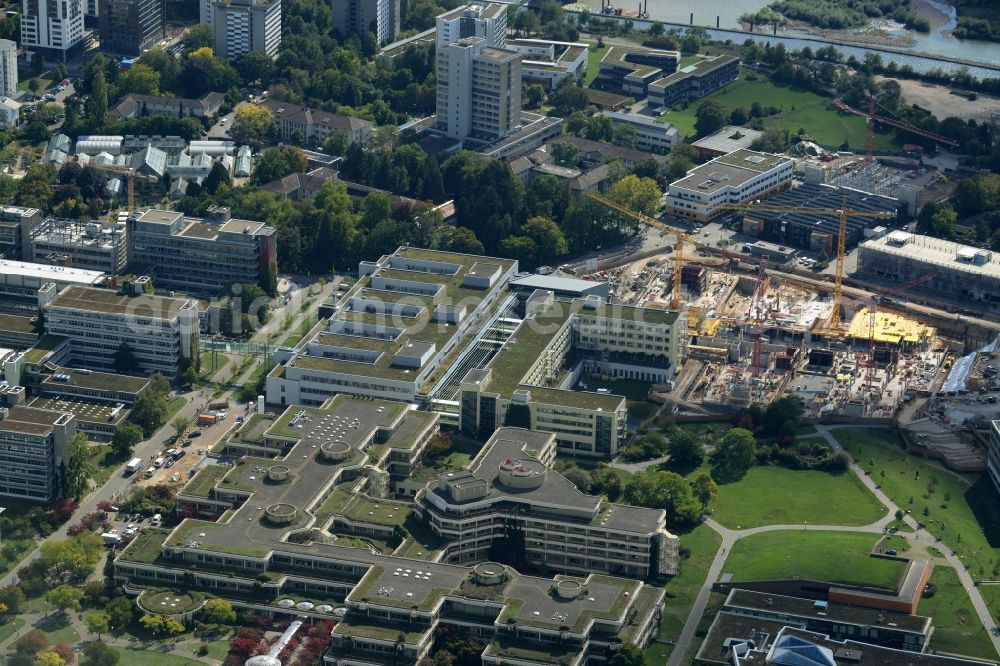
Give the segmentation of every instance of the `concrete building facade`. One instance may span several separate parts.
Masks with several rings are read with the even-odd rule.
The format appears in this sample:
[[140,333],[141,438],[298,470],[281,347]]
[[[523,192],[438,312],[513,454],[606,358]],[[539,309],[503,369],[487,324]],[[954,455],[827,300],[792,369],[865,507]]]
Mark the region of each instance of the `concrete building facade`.
[[446,46],[468,37],[480,37],[486,41],[486,46],[505,49],[507,38],[507,6],[499,3],[487,3],[485,4],[472,4],[459,7],[436,17],[436,45],[439,53]]
[[669,123],[661,122],[652,117],[622,112],[610,111],[603,111],[602,115],[608,118],[617,126],[626,126],[631,128],[635,131],[636,139],[636,148],[640,150],[662,154],[670,152],[679,142],[681,138],[677,129]]
[[793,161],[785,157],[747,150],[740,150],[695,167],[683,178],[671,184],[666,195],[665,212],[676,217],[702,222],[710,220],[728,211],[718,206],[726,204],[740,204],[764,197],[788,188],[791,184],[793,176]]
[[18,260],[31,257],[31,235],[33,231],[42,221],[42,212],[38,209],[13,206],[0,206],[0,254],[7,259]]
[[212,208],[205,219],[187,217],[179,212],[152,209],[128,220],[129,256],[132,261],[151,264],[156,285],[194,294],[215,294],[235,284],[261,284],[277,274],[277,237],[275,228],[260,222],[232,219],[228,208]]
[[333,16],[333,28],[345,36],[353,34],[371,33],[378,44],[385,44],[394,41],[399,33],[400,17],[400,0],[332,0],[331,5]]
[[359,118],[339,114],[322,109],[315,109],[301,106],[278,100],[267,100],[261,104],[268,108],[274,115],[282,139],[289,141],[296,132],[300,132],[306,144],[321,146],[328,135],[343,131],[348,145],[356,142],[366,146],[371,137],[375,126],[372,122]]
[[734,56],[717,56],[713,58],[707,58],[648,84],[648,97],[650,105],[654,107],[667,108],[688,100],[700,98],[736,80],[739,73],[740,60]]
[[273,58],[276,57],[281,40],[281,0],[215,0],[212,12],[215,52],[220,57],[230,60],[236,60],[250,52],[262,52]]
[[9,97],[18,92],[17,46],[13,40],[0,40],[0,96]]
[[110,290],[70,286],[57,293],[55,285],[47,284],[39,291],[39,304],[45,315],[44,322],[46,334],[65,337],[70,341],[70,364],[88,369],[110,372],[115,370],[115,358],[124,344],[132,350],[140,372],[150,374],[158,372],[169,378],[174,378],[198,351],[199,307],[196,300],[145,295],[131,296]]
[[113,53],[136,56],[165,38],[165,0],[101,0],[101,9],[98,19],[102,50]]
[[437,55],[437,129],[449,137],[461,140],[472,138],[487,140],[500,139],[521,127],[521,56],[517,52],[490,46],[488,41],[481,37],[465,37],[439,48]]
[[21,0],[21,10],[20,25],[22,46],[28,51],[37,51],[52,59],[63,61],[82,50],[83,45],[85,4],[84,0]]
[[43,503],[63,495],[63,491],[58,470],[66,461],[68,443],[76,431],[75,419],[70,413],[19,406],[0,409],[0,497],[5,497]]
[[124,269],[128,260],[126,226],[108,222],[84,221],[49,217],[31,232],[31,261],[41,264],[72,267],[103,272],[110,275],[116,275]]

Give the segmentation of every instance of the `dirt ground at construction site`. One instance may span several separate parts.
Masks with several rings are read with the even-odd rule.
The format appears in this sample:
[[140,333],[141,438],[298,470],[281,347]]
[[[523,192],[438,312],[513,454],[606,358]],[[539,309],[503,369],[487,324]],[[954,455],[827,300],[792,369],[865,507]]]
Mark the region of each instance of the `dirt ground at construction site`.
[[[940,121],[948,117],[956,117],[966,120],[987,121],[1000,113],[1000,98],[980,93],[974,100],[952,93],[949,87],[906,79],[894,79],[900,86],[904,100],[909,104],[914,104],[930,112]],[[880,82],[887,79],[884,77],[876,77],[876,81]]]

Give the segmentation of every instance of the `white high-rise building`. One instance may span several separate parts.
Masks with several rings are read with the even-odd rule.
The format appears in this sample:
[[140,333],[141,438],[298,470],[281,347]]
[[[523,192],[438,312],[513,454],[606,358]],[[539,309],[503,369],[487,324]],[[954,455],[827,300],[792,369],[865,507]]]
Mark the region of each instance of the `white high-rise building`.
[[17,53],[17,44],[13,41],[4,39],[0,39],[0,95],[5,97],[14,95],[17,90],[18,86]]
[[334,30],[344,35],[372,32],[378,44],[391,43],[398,36],[400,21],[400,0],[331,0]]
[[459,7],[436,17],[436,44],[439,52],[444,47],[467,37],[482,37],[488,47],[504,48],[506,44],[507,16],[507,6],[495,3],[482,5],[476,4]]
[[199,0],[199,22],[202,23],[207,24],[214,27],[214,8],[215,0]]
[[69,54],[82,49],[84,32],[85,0],[22,0],[21,29],[21,42],[27,51],[38,51],[51,58],[65,60]]
[[219,57],[235,60],[250,52],[263,52],[272,57],[276,57],[281,40],[281,0],[215,0],[213,10],[215,52]]
[[481,37],[466,37],[437,49],[437,129],[450,137],[463,140],[470,138],[477,140],[490,141],[502,138],[521,126],[521,55],[514,51],[488,46],[487,40]]

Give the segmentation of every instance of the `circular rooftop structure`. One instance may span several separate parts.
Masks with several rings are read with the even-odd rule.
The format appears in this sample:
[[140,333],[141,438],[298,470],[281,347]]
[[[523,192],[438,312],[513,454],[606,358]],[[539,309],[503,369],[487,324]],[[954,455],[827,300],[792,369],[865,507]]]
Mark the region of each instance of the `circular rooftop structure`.
[[322,443],[319,453],[321,458],[331,462],[339,462],[344,460],[350,455],[351,449],[350,445],[346,441],[340,440],[333,440]]
[[547,470],[546,466],[538,460],[532,459],[506,459],[499,464],[498,480],[507,487],[518,489],[532,489],[540,487],[545,481]]
[[503,582],[506,578],[506,567],[501,564],[493,562],[483,562],[475,565],[473,569],[473,577],[477,584],[484,585],[495,585]]
[[288,465],[281,464],[270,466],[267,472],[267,477],[269,481],[276,482],[281,482],[289,480],[291,476],[291,471]]
[[266,507],[265,512],[266,519],[273,524],[278,525],[284,525],[291,524],[296,519],[297,513],[297,509],[290,504],[282,503],[278,503]]
[[555,587],[557,596],[563,599],[575,599],[581,594],[583,587],[579,581],[571,579],[559,580]]

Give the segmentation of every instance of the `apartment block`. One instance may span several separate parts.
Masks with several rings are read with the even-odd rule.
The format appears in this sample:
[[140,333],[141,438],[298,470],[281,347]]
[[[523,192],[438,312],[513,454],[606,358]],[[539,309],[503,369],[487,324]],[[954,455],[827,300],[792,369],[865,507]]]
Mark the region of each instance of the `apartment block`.
[[577,299],[569,303],[557,300],[551,291],[535,291],[527,300],[525,318],[487,368],[469,370],[460,384],[459,427],[464,434],[485,437],[503,424],[515,424],[535,430],[554,433],[559,450],[574,455],[593,457],[613,457],[624,444],[626,433],[626,401],[622,396],[570,390],[577,379],[592,374],[659,383],[670,382],[686,357],[686,319],[684,313],[606,304],[596,297]]
[[145,115],[168,115],[179,118],[188,116],[199,117],[207,117],[217,115],[225,98],[224,94],[217,92],[210,92],[197,99],[192,99],[149,95],[129,94],[121,97],[110,110],[110,116],[121,119],[133,118]]
[[189,218],[179,212],[151,209],[128,220],[129,254],[131,261],[153,265],[154,282],[157,286],[195,294],[216,294],[234,284],[261,283],[269,276],[276,275],[277,238],[275,229],[263,223],[232,218],[228,208],[212,207],[205,218]]
[[21,0],[21,14],[20,18],[21,44],[28,51],[37,51],[52,59],[63,61],[83,50],[85,0]]
[[272,57],[276,57],[281,40],[281,0],[215,0],[212,12],[215,50],[217,56],[231,60],[236,60],[250,52],[262,52]]
[[17,44],[11,40],[4,40],[0,39],[0,96],[5,97],[12,97],[18,90],[17,49]]
[[513,260],[403,247],[375,262],[362,262],[359,268],[360,280],[341,298],[338,312],[303,340],[293,354],[277,357],[280,363],[266,378],[267,403],[278,405],[319,405],[338,392],[409,402],[416,401],[418,389],[439,367],[447,356],[468,342],[468,338],[485,323],[487,313],[502,299],[508,299],[505,286],[517,272],[517,262]]
[[384,44],[394,41],[399,33],[400,17],[400,0],[332,0],[331,5],[333,16],[333,28],[344,36],[371,32],[377,43]]
[[367,144],[371,137],[375,126],[372,122],[359,118],[339,114],[321,109],[308,108],[282,101],[269,99],[261,104],[273,112],[282,140],[290,140],[297,131],[308,145],[321,146],[326,137],[336,132],[342,132],[347,140],[348,145],[354,143]]
[[31,235],[36,226],[42,222],[42,212],[38,209],[13,206],[0,206],[0,254],[7,259],[18,260],[31,257]]
[[971,301],[986,303],[1000,302],[1000,255],[989,250],[898,230],[879,238],[872,238],[861,243],[858,252],[858,275],[890,280],[900,283],[910,282],[929,273],[935,273],[933,277],[921,283],[919,289],[947,298],[950,302]]
[[127,238],[125,225],[120,225],[113,222],[84,221],[49,217],[31,231],[31,260],[36,263],[70,267],[98,271],[115,276],[124,269],[128,260]]
[[646,97],[651,83],[675,72],[680,62],[680,52],[636,47],[610,46],[600,62],[599,82],[603,88],[639,99]]
[[665,212],[673,216],[701,222],[708,221],[727,212],[721,205],[746,203],[787,189],[792,184],[793,162],[790,158],[743,149],[712,160],[693,169],[683,178],[670,184],[666,197]]
[[436,129],[449,137],[462,140],[469,139],[491,141],[503,138],[521,128],[521,55],[515,51],[489,46],[489,42],[481,37],[466,37],[439,48],[437,58],[437,112]]
[[669,123],[659,121],[654,117],[614,111],[603,111],[602,115],[610,119],[615,126],[623,126],[632,128],[635,132],[636,140],[635,149],[662,154],[670,152],[681,140],[678,129]]
[[[399,403],[364,397],[337,396],[319,408],[291,406],[281,414],[255,414],[226,442],[228,452],[249,444],[269,447],[265,455],[242,456],[233,467],[206,464],[177,495],[178,507],[202,517],[185,519],[173,530],[146,529],[114,560],[115,577],[135,588],[182,585],[228,599],[237,607],[267,612],[272,618],[338,619],[323,664],[365,666],[392,663],[416,664],[431,650],[436,628],[470,632],[488,644],[482,656],[483,664],[584,664],[602,661],[612,646],[628,642],[644,648],[657,633],[662,615],[663,591],[634,579],[595,573],[544,578],[526,575],[509,566],[488,561],[465,565],[447,563],[450,538],[439,548],[408,538],[397,547],[351,547],[346,536],[389,532],[404,522],[434,529],[412,504],[386,499],[385,471],[369,460],[385,460],[385,451],[411,451],[435,424],[424,421],[410,425],[420,414]],[[605,546],[593,546],[605,559],[628,562],[631,555],[639,557],[651,537],[638,526],[626,526],[628,515],[612,518],[619,507],[581,494],[581,501],[600,504],[593,521],[611,533],[623,529],[613,553]],[[569,483],[556,474],[531,476],[515,463],[541,462],[522,449],[521,458],[496,474],[523,486],[528,495],[557,493]],[[521,430],[508,430],[481,457],[484,465],[505,464],[499,459],[528,438],[551,460],[551,442]],[[662,511],[639,509],[654,533],[661,527]],[[583,524],[576,523],[562,534],[573,537]],[[585,511],[559,505],[583,520]],[[283,601],[290,598],[318,600],[315,604]],[[342,603],[346,610],[338,611],[323,599]],[[457,506],[449,491],[446,508]],[[139,595],[140,607],[152,592]],[[568,525],[578,517],[562,516]],[[537,517],[549,519],[548,508]],[[455,481],[459,495],[465,484]]]
[[68,443],[77,430],[73,415],[65,412],[19,406],[0,409],[0,496],[36,502],[46,502],[63,495],[59,473],[60,466],[66,462]]
[[507,39],[507,6],[499,3],[487,3],[485,4],[469,4],[444,13],[436,17],[436,43],[438,54],[445,47],[466,38],[477,37],[484,39],[487,47],[505,48]]
[[165,0],[101,0],[101,9],[98,19],[102,51],[136,56],[165,38]]
[[688,100],[700,98],[736,80],[739,73],[740,60],[734,56],[721,55],[713,58],[706,58],[666,76],[648,83],[648,99],[651,106],[662,108],[668,108]]
[[488,560],[491,546],[510,528],[511,520],[524,532],[527,559],[532,565],[575,575],[597,573],[640,578],[658,574],[676,574],[678,558],[678,539],[665,529],[665,513],[660,510],[613,504],[579,491],[573,484],[551,468],[556,454],[556,436],[550,433],[505,427],[496,430],[466,470],[448,473],[429,483],[416,500],[417,513],[426,519],[434,533],[448,541],[447,562],[474,563]]
[[198,351],[197,343],[199,308],[196,300],[146,295],[133,296],[105,289],[69,286],[56,293],[55,285],[46,284],[39,292],[39,303],[43,310],[45,330],[48,335],[65,337],[70,340],[69,365],[112,373],[115,369],[115,357],[124,344],[131,349],[138,363],[138,370],[145,374],[160,373],[172,379]]

